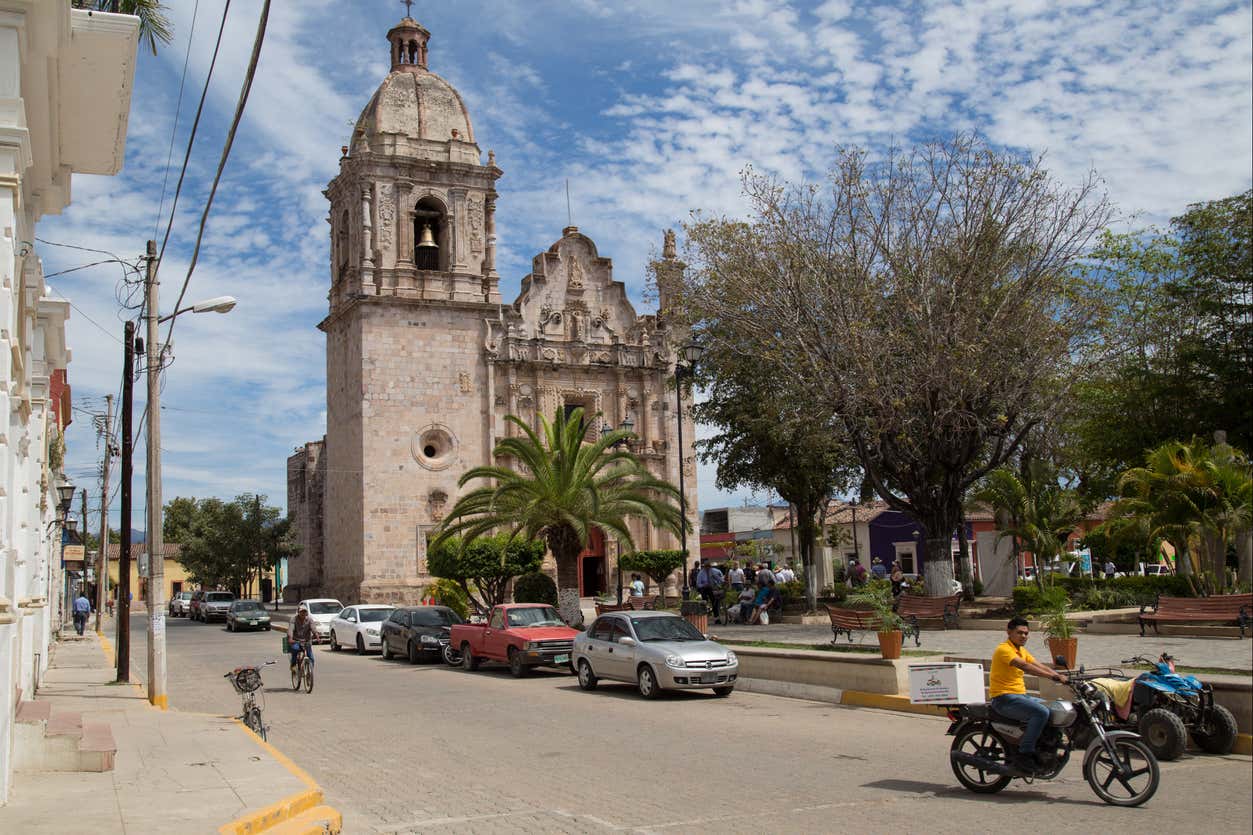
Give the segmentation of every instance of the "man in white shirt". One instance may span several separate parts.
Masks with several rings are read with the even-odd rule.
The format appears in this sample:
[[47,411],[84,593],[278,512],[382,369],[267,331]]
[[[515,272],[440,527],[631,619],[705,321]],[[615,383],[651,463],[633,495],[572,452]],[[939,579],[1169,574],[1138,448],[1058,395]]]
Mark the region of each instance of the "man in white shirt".
[[781,571],[776,574],[776,581],[785,583],[794,581],[797,578],[790,564],[786,564]]
[[733,590],[738,593],[744,588],[745,575],[743,569],[737,564],[728,572],[728,580]]

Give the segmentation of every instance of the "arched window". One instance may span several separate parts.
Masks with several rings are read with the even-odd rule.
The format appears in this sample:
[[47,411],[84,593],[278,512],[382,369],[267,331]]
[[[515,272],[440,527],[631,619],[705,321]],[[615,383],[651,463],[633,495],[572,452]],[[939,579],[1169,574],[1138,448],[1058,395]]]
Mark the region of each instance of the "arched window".
[[427,195],[417,202],[414,214],[414,262],[417,269],[422,270],[447,271],[449,262],[448,254],[450,237],[444,206],[436,199]]

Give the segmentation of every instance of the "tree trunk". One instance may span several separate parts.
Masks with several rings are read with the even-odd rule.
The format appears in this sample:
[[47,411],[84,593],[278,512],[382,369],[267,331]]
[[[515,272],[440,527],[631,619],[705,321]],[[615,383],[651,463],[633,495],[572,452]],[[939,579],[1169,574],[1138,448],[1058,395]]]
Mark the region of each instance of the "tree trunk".
[[560,556],[554,553],[557,565],[557,586],[558,610],[562,618],[573,627],[581,626],[583,621],[580,603],[580,595],[578,585],[578,551],[572,554]]
[[961,577],[965,600],[974,601],[974,575],[973,562],[966,529],[966,523],[963,519],[958,526],[957,530],[959,546],[959,554]]
[[817,582],[816,562],[814,558],[814,547],[817,531],[815,520],[818,508],[802,504],[796,505],[798,513],[797,531],[799,539],[802,572],[806,585],[806,597],[807,611],[812,612],[816,611]]
[[1235,539],[1238,565],[1238,580],[1243,585],[1253,583],[1253,527],[1247,527],[1237,531]]
[[1189,576],[1193,575],[1191,560],[1187,542],[1185,541],[1176,548],[1175,561],[1176,572],[1181,576]]
[[1225,538],[1217,531],[1206,531],[1202,536],[1203,545],[1205,554],[1205,571],[1213,575],[1213,589],[1215,594],[1223,594],[1226,584],[1226,545]]
[[[950,537],[925,539],[927,552],[924,564],[924,588],[928,596],[949,596],[951,592],[951,582],[953,578]],[[948,530],[941,526],[938,530]]]

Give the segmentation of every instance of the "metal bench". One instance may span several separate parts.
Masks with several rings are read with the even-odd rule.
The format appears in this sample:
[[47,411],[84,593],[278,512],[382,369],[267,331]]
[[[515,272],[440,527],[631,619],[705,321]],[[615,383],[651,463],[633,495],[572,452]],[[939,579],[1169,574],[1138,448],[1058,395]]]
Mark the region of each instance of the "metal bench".
[[1145,637],[1145,624],[1151,624],[1158,635],[1158,623],[1223,622],[1235,622],[1239,626],[1241,639],[1247,627],[1252,623],[1253,593],[1197,598],[1166,597],[1159,595],[1152,606],[1153,611],[1148,611],[1150,605],[1142,604],[1138,619],[1141,637]]
[[940,619],[946,628],[958,628],[958,612],[961,600],[960,594],[942,597],[936,597],[902,594],[897,601],[897,612],[905,622],[902,629],[904,636],[912,635],[915,639],[916,646],[920,646],[920,619]]

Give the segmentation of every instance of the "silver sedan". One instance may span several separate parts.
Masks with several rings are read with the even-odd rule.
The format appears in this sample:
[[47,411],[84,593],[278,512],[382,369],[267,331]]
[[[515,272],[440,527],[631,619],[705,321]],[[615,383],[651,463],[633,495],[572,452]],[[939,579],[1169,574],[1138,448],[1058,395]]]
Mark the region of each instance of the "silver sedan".
[[647,611],[605,613],[584,632],[575,637],[572,660],[581,689],[593,690],[601,679],[634,683],[644,698],[654,698],[664,689],[711,689],[719,697],[729,696],[733,691],[738,672],[738,660],[734,652],[708,639],[684,619],[672,613]]

